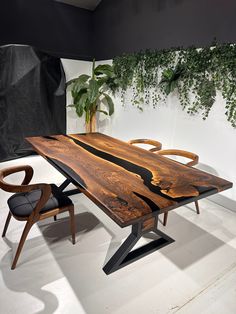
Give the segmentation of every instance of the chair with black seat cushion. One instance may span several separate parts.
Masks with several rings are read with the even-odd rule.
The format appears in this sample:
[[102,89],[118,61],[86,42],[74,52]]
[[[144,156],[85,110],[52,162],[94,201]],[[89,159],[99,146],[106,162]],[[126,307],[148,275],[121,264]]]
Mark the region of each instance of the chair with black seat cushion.
[[132,139],[134,140],[129,140],[128,143],[133,145],[140,144],[145,144],[154,146],[153,148],[147,149],[152,152],[158,151],[162,148],[162,144],[159,142],[155,140],[149,139]]
[[[66,211],[69,211],[70,219],[70,226],[72,237],[72,243],[75,244],[75,229],[74,206],[71,200],[62,192],[59,189],[56,185],[43,183],[37,184],[29,184],[33,176],[33,170],[31,166],[27,165],[12,167],[0,170],[0,188],[7,192],[14,193],[8,200],[9,211],[7,219],[3,230],[2,237],[6,237],[5,236],[10,220],[12,216],[19,221],[26,221],[26,223],[13,261],[11,269],[15,269],[18,259],[28,234],[33,224],[40,220],[53,216]],[[15,185],[5,182],[4,178],[11,174],[17,173],[23,171],[25,172],[25,176],[21,185]]]
[[[165,156],[178,156],[187,158],[191,160],[185,164],[188,166],[193,166],[197,164],[199,160],[199,156],[194,153],[187,151],[180,150],[176,149],[165,149],[167,150],[162,150],[156,151],[157,154]],[[168,213],[167,211],[164,215],[163,225],[166,226],[168,217]],[[197,214],[200,214],[199,205],[198,206],[198,201],[195,201],[195,205]]]

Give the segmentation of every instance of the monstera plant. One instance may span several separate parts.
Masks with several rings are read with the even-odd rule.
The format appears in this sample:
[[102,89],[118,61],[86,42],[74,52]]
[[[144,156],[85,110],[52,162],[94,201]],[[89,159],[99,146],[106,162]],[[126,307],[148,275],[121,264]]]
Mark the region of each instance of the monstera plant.
[[106,115],[112,116],[114,109],[114,104],[112,99],[107,93],[109,86],[113,86],[116,80],[114,72],[113,67],[107,64],[99,65],[95,68],[95,60],[93,60],[93,63],[91,76],[84,74],[67,82],[67,87],[70,88],[73,101],[73,104],[69,105],[70,107],[74,107],[78,116],[81,117],[85,115],[86,128],[86,132],[95,132],[96,128],[96,112],[100,112]]

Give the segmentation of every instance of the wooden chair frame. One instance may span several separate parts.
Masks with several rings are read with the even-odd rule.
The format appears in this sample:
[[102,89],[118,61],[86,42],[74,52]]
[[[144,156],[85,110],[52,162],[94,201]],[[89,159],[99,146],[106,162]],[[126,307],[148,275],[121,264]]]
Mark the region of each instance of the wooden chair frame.
[[[72,203],[71,205],[53,209],[40,214],[40,211],[48,201],[51,195],[51,188],[50,184],[44,184],[44,183],[28,185],[33,177],[33,168],[28,165],[24,165],[20,166],[17,166],[4,169],[0,171],[0,187],[5,191],[13,193],[17,193],[28,192],[39,189],[42,191],[41,196],[30,216],[24,217],[17,216],[12,214],[10,209],[3,230],[2,237],[5,237],[8,226],[12,216],[17,220],[26,222],[19,244],[12,264],[11,269],[15,269],[18,260],[24,244],[28,234],[33,224],[39,221],[66,211],[69,211],[70,219],[70,226],[72,237],[72,243],[75,244],[75,227],[74,210],[74,206]],[[4,178],[11,174],[15,173],[25,171],[25,176],[21,184],[22,185],[15,185],[5,182]]]
[[[188,166],[193,166],[197,164],[199,160],[199,156],[191,152],[186,151],[182,150],[174,149],[165,149],[167,150],[162,150],[156,151],[157,154],[165,156],[167,155],[171,155],[184,157],[190,159],[192,160],[190,161],[185,164]],[[166,226],[168,217],[168,213],[167,211],[164,215],[163,225]],[[198,201],[195,201],[195,205],[197,214],[200,214],[200,211]]]
[[155,140],[147,139],[132,139],[134,140],[129,140],[128,143],[133,145],[134,144],[146,144],[154,146],[154,148],[149,149],[149,151],[154,152],[158,151],[162,148],[162,144],[159,142]]

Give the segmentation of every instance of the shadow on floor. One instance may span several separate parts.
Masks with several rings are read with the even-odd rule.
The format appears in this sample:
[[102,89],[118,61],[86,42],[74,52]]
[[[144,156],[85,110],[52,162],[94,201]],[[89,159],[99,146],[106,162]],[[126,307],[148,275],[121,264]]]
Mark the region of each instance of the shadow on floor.
[[[38,225],[40,229],[48,244],[49,244],[63,240],[69,237],[70,237],[70,229],[69,218],[68,216],[61,218],[58,215],[56,223],[48,220],[43,220],[38,222]],[[85,212],[75,215],[76,234],[77,233],[78,234],[90,232],[92,230],[98,225],[100,224],[100,221],[92,214],[88,212]]]
[[[120,307],[120,303],[125,304],[130,302],[150,290],[157,285],[157,277],[159,285],[162,282],[168,281],[172,274],[166,269],[159,269],[158,265],[163,265],[163,260],[168,265],[176,265],[182,272],[202,260],[203,260],[222,247],[224,247],[225,256],[236,257],[236,250],[208,232],[175,212],[172,212],[169,226],[166,228],[160,227],[165,233],[175,239],[175,242],[155,252],[132,264],[127,266],[108,276],[104,273],[102,269],[106,262],[114,253],[130,232],[124,229],[120,229],[120,234],[113,233],[113,222],[105,226],[101,223],[94,228],[90,235],[86,234],[82,239],[80,234],[78,237],[76,251],[80,252],[77,259],[69,262],[59,258],[62,253],[62,246],[51,247],[53,253],[61,269],[70,283],[71,286],[81,301],[87,313],[95,313],[93,308],[97,308],[97,313],[104,313],[104,306],[98,301],[97,307],[92,306],[93,301],[92,296],[103,292],[106,299],[111,295],[113,310]],[[128,293],[120,295],[120,287],[127,285]],[[142,277],[142,284],[137,286],[137,279]],[[119,295],[119,298],[115,301],[112,295]],[[219,227],[222,221],[214,221]],[[235,236],[232,232],[231,236],[232,240]],[[43,228],[41,233],[45,234]],[[86,229],[85,225],[82,229]]]
[[[87,212],[76,215],[77,234],[75,246],[69,241],[70,237],[69,221],[68,217],[59,217],[57,222],[46,220],[38,224],[43,236],[28,240],[28,249],[23,249],[22,258],[15,271],[10,271],[10,264],[12,260],[12,252],[10,251],[4,256],[1,262],[1,269],[3,278],[7,287],[14,291],[27,293],[37,298],[43,302],[45,307],[40,313],[53,313],[58,307],[58,299],[51,292],[41,289],[46,285],[52,283],[61,278],[63,274],[87,313],[101,313],[105,313],[105,305],[101,300],[106,300],[106,304],[109,308],[110,313],[114,312],[122,304],[126,304],[142,296],[148,291],[161,284],[168,281],[172,275],[173,267],[183,271],[223,247],[225,254],[225,264],[221,266],[227,268],[228,259],[236,258],[235,249],[221,240],[177,213],[172,211],[167,228],[160,227],[165,233],[174,238],[175,242],[108,276],[102,270],[107,256],[111,256],[128,234],[130,230],[120,229],[120,236],[115,234],[113,229],[114,223],[105,226],[92,214]],[[57,268],[50,269],[52,263],[48,255],[48,248],[56,263]],[[221,221],[217,221],[218,217],[213,217],[217,226],[221,226]],[[213,273],[208,275],[207,279],[211,281]],[[141,284],[137,284],[137,278],[141,279]],[[45,239],[48,246],[45,248]],[[28,285],[31,279],[33,284]],[[121,287],[126,287],[123,292]],[[232,233],[232,239],[236,236]],[[114,295],[120,296],[114,299]]]
[[[5,243],[12,249],[5,254],[0,263],[2,276],[7,288],[15,292],[26,293],[42,301],[44,305],[42,311],[38,311],[37,313],[43,314],[55,312],[59,305],[59,301],[55,295],[49,291],[44,289],[45,286],[62,278],[62,274],[60,269],[57,264],[54,268],[50,257],[51,250],[50,246],[56,243],[57,246],[69,246],[71,250],[65,250],[64,254],[60,254],[60,258],[67,258],[69,252],[69,257],[74,256],[70,253],[74,252],[75,261],[79,261],[79,256],[76,255],[76,245],[71,245],[70,238],[69,217],[58,218],[58,221],[54,222],[52,218],[36,223],[43,232],[44,238],[40,236],[26,240],[15,271],[10,269],[12,261],[18,245],[18,242],[13,242],[8,239],[7,235],[4,239]],[[77,234],[86,233],[90,231],[98,225],[99,223],[98,219],[93,215],[89,213],[83,213],[75,215],[77,230]],[[45,238],[48,245],[47,247],[45,244]],[[22,313],[24,313],[24,309],[22,309]],[[9,232],[11,227],[9,226]]]

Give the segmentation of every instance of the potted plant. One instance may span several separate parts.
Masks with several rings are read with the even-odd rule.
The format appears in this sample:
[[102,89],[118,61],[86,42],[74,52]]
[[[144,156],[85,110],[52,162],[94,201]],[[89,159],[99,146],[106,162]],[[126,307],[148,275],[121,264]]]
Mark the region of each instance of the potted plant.
[[[70,107],[74,107],[78,116],[81,117],[85,114],[86,132],[95,132],[96,128],[96,112],[101,112],[107,115],[111,116],[114,111],[114,104],[112,99],[106,92],[109,88],[115,84],[115,76],[114,72],[113,67],[107,64],[95,66],[95,60],[93,60],[92,72],[91,76],[83,74],[78,77],[67,82],[67,87],[70,87],[73,101],[73,104],[69,105]],[[102,110],[102,103],[108,107],[108,111]]]

